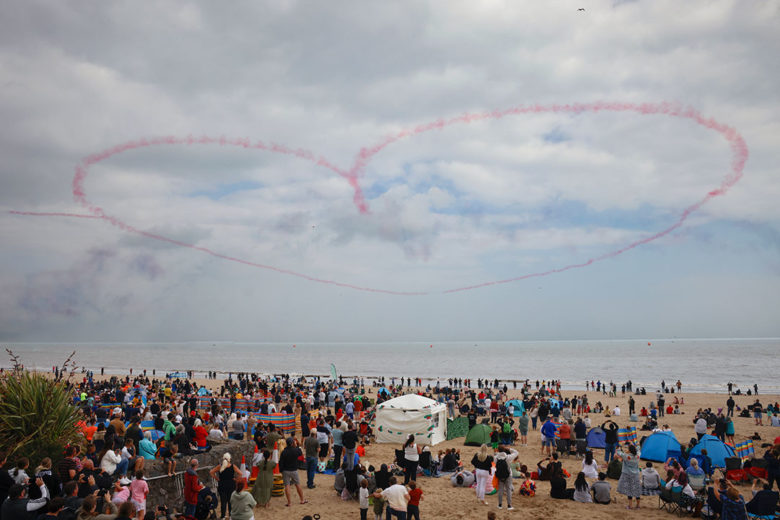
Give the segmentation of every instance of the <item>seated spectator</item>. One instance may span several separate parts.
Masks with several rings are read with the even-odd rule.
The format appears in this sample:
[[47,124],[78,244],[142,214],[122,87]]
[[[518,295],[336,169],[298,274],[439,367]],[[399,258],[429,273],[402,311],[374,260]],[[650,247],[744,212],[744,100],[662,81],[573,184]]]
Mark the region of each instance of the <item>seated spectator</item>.
[[567,489],[567,483],[564,475],[562,469],[558,467],[550,478],[550,487],[551,485],[550,497],[557,499],[571,499],[575,490],[572,489]]
[[139,453],[141,457],[146,460],[154,460],[156,456],[157,448],[156,444],[152,440],[152,436],[150,431],[145,431],[143,438],[139,443]]
[[[777,492],[773,491],[768,483],[760,480],[762,489],[754,492],[754,496],[746,505],[747,512],[755,515],[764,516],[762,515],[770,516],[774,514],[777,507],[780,496]],[[755,482],[760,482],[757,478]]]
[[522,496],[531,497],[535,496],[536,486],[534,481],[530,478],[530,474],[526,471],[525,471],[522,478],[524,479],[520,486],[519,493]]
[[660,494],[661,482],[660,476],[654,468],[652,463],[648,461],[645,468],[641,471],[642,496],[656,495]]
[[590,487],[585,477],[584,472],[579,472],[575,481],[574,485],[573,500],[579,502],[589,503],[593,501],[590,491]]
[[598,476],[598,481],[594,483],[591,487],[593,494],[593,502],[600,504],[609,504],[611,501],[611,485],[606,480],[606,475],[604,472],[600,472]]

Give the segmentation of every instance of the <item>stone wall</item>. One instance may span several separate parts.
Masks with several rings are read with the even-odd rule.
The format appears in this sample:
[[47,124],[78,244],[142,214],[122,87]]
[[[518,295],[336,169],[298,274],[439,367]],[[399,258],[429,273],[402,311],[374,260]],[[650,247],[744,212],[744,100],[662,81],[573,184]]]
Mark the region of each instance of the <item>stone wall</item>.
[[254,441],[228,441],[220,444],[213,444],[213,448],[208,452],[191,456],[183,456],[176,459],[176,467],[175,476],[169,478],[165,473],[165,468],[162,460],[147,461],[145,465],[145,475],[147,479],[150,491],[147,499],[147,510],[155,509],[159,505],[165,505],[171,510],[183,511],[183,503],[184,475],[192,458],[197,458],[199,462],[198,474],[202,483],[216,492],[216,483],[209,475],[210,470],[221,462],[222,457],[225,452],[230,452],[233,463],[240,468],[242,456],[246,457],[247,470],[250,468],[255,446]]

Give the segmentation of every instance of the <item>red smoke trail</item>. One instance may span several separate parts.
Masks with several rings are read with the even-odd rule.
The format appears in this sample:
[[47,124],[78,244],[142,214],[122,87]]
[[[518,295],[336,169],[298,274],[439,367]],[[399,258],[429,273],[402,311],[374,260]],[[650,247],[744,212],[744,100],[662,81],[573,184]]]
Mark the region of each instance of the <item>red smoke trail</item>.
[[691,120],[697,124],[720,133],[728,142],[732,150],[731,170],[718,187],[710,191],[700,200],[684,209],[673,224],[661,231],[615,250],[579,263],[502,280],[490,281],[474,285],[445,290],[444,294],[464,291],[536,277],[541,277],[588,266],[594,263],[611,258],[663,237],[682,226],[689,216],[712,198],[723,195],[742,177],[748,151],[745,141],[735,129],[704,116],[693,108],[666,102],[641,104],[597,102],[588,104],[532,105],[480,113],[468,113],[449,119],[441,119],[404,130],[388,137],[371,147],[360,149],[350,170],[342,170],[325,159],[306,150],[289,148],[281,145],[259,141],[252,142],[247,138],[228,139],[224,137],[160,137],[128,142],[86,157],[76,168],[72,183],[73,197],[93,215],[54,213],[11,212],[22,215],[55,216],[102,219],[123,230],[182,247],[196,250],[221,259],[295,276],[311,281],[364,291],[396,295],[426,295],[430,292],[401,292],[360,286],[312,277],[301,273],[249,261],[219,253],[212,250],[141,230],[105,213],[101,207],[93,205],[87,200],[83,186],[89,167],[126,151],[154,146],[171,145],[213,144],[261,150],[293,156],[327,168],[346,179],[354,189],[353,201],[360,213],[365,214],[369,211],[360,183],[360,178],[373,157],[391,144],[434,130],[441,130],[451,126],[489,120],[496,120],[511,116],[542,113],[633,112],[642,115],[663,115]]

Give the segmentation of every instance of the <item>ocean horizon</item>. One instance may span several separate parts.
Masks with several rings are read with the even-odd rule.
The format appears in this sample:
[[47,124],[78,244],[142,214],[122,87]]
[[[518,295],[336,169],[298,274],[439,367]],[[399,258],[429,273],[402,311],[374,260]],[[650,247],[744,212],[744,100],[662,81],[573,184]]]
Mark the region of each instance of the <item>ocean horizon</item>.
[[[650,392],[658,389],[663,380],[668,386],[681,379],[684,392],[725,392],[729,380],[744,391],[757,383],[760,393],[780,393],[780,382],[776,375],[779,367],[780,338],[674,338],[669,339],[550,340],[532,341],[440,341],[346,342],[246,342],[222,341],[171,342],[6,342],[5,347],[13,351],[28,369],[47,370],[62,363],[73,350],[77,367],[98,372],[103,368],[106,374],[127,374],[131,366],[136,373],[155,370],[158,376],[177,371],[194,371],[197,378],[206,372],[311,375],[329,376],[331,363],[335,365],[339,374],[348,377],[422,378],[425,383],[445,382],[449,377],[499,379],[508,381],[560,379],[564,389],[583,390],[586,381],[613,382],[619,386],[628,380]],[[10,368],[10,358],[5,358],[0,366]]]

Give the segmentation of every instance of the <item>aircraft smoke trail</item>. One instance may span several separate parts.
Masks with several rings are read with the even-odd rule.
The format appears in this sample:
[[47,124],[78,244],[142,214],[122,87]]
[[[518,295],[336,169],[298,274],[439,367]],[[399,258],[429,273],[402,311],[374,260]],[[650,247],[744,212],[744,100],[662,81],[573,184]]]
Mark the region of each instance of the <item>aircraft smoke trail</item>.
[[313,277],[302,273],[246,260],[142,230],[106,214],[102,208],[87,201],[84,185],[90,167],[121,153],[131,150],[161,145],[218,145],[260,150],[296,157],[326,168],[346,179],[354,191],[353,201],[360,214],[367,214],[369,209],[359,181],[372,158],[393,143],[434,130],[441,130],[451,126],[527,114],[568,113],[631,112],[642,115],[664,115],[688,120],[722,135],[730,145],[732,152],[731,169],[717,188],[713,189],[697,202],[685,208],[672,225],[647,237],[637,240],[618,249],[583,261],[548,270],[441,291],[445,294],[465,291],[537,277],[542,277],[584,267],[614,257],[663,237],[682,226],[688,217],[711,199],[723,195],[741,179],[749,153],[745,141],[735,129],[703,115],[695,109],[668,102],[635,104],[631,103],[598,102],[583,104],[523,105],[506,109],[480,113],[468,113],[449,119],[440,119],[398,132],[369,147],[360,149],[350,169],[343,170],[322,157],[306,150],[289,148],[282,145],[243,138],[230,139],[223,137],[181,137],[167,136],[127,142],[86,157],[76,167],[72,185],[73,198],[92,215],[57,213],[11,212],[20,215],[53,216],[102,219],[120,229],[153,239],[202,252],[221,259],[302,278],[310,281],[363,291],[395,295],[426,295],[432,292],[401,292],[361,286]]

